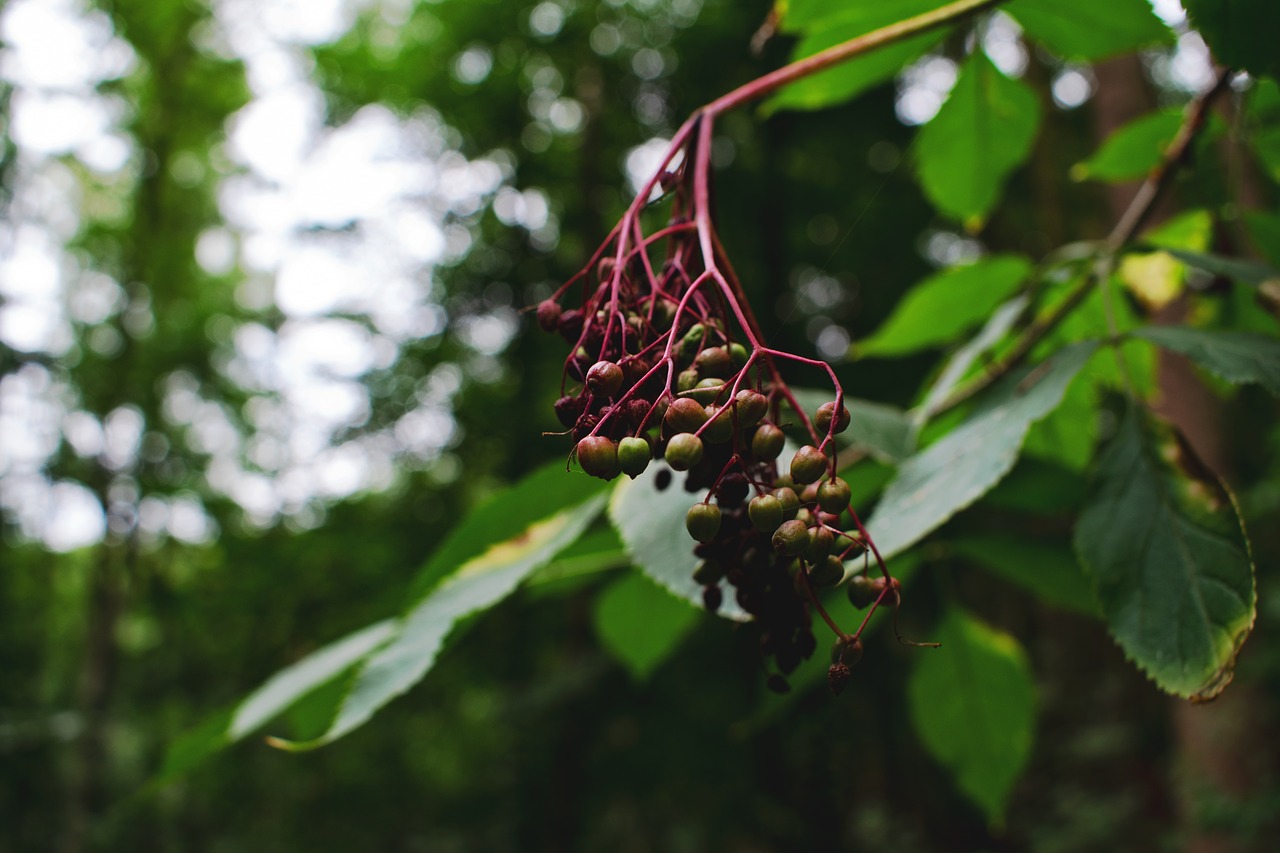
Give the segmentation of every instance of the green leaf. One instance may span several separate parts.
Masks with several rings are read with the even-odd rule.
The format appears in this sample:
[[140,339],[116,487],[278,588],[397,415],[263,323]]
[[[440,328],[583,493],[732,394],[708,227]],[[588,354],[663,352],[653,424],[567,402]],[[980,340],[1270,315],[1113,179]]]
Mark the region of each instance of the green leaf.
[[1086,369],[1071,382],[1061,404],[1047,417],[1032,425],[1024,444],[1023,456],[1032,456],[1055,462],[1070,470],[1083,471],[1091,460],[1097,436],[1098,424],[1096,395],[1090,371]]
[[1087,342],[1064,348],[1043,364],[1012,373],[990,389],[972,415],[944,437],[903,463],[866,525],[881,552],[886,556],[905,550],[991,489],[1012,469],[1030,425],[1051,412],[1062,400],[1068,385],[1092,355],[1097,346]]
[[1159,163],[1168,145],[1173,141],[1183,121],[1182,110],[1170,109],[1150,113],[1139,117],[1118,128],[1107,137],[1091,157],[1073,166],[1070,175],[1076,181],[1091,179],[1109,182],[1121,182],[1144,177]]
[[1097,616],[1098,609],[1093,597],[1090,584],[1077,563],[1068,541],[1057,542],[1010,533],[971,534],[949,542],[949,547],[956,553],[1030,592],[1045,601],[1076,613]]
[[1280,396],[1280,339],[1259,334],[1199,329],[1182,326],[1146,327],[1135,331],[1134,335],[1151,341],[1167,349],[1183,354],[1222,379],[1234,384],[1255,383],[1261,385],[1274,395]]
[[923,401],[915,411],[915,420],[921,421],[933,416],[935,408],[945,400],[969,371],[977,359],[997,344],[1014,325],[1028,304],[1027,296],[1023,295],[1014,298],[996,309],[976,336],[955,352],[945,368],[926,393]]
[[[597,495],[574,507],[561,511],[530,525],[513,538],[492,547],[458,567],[456,571],[415,604],[397,621],[393,637],[363,662],[327,731],[320,738],[302,743],[274,742],[289,750],[313,748],[334,741],[366,722],[377,710],[421,680],[429,670],[454,625],[468,615],[489,608],[512,592],[527,575],[545,564],[582,534],[604,507],[605,495]],[[511,529],[499,515],[490,517],[491,524]]]
[[[886,463],[895,463],[910,455],[915,449],[915,427],[906,412],[892,405],[845,397],[844,404],[850,413],[850,427],[836,438],[840,445],[858,448],[873,458]],[[819,406],[834,399],[832,391],[792,387],[792,393],[811,419]]]
[[942,646],[936,650],[921,650],[908,682],[908,696],[913,725],[930,753],[954,775],[958,789],[981,808],[989,822],[1000,822],[1014,785],[1030,758],[1035,722],[1035,694],[1033,678],[1024,650],[1012,636],[994,629],[956,608],[946,615],[935,636]]
[[1280,76],[1280,55],[1275,48],[1275,34],[1280,31],[1280,5],[1271,0],[1184,0],[1183,4],[1192,23],[1204,38],[1217,60],[1233,68],[1246,70],[1255,75]]
[[[1243,217],[1252,241],[1267,261],[1273,265],[1280,264],[1280,214],[1258,211],[1246,211]],[[1276,172],[1280,176],[1280,169]]]
[[1173,34],[1154,12],[1149,0],[1015,0],[1001,8],[1020,23],[1027,35],[1064,59],[1097,60],[1151,46],[1173,43]]
[[952,92],[935,117],[922,129],[916,143],[918,175],[926,195],[938,210],[963,222],[971,230],[977,230],[997,204],[1004,179],[1028,157],[1036,135],[1041,113],[1038,97],[1028,85],[1001,73],[980,50],[966,59]]
[[[703,587],[691,577],[699,561],[693,552],[694,542],[685,531],[685,515],[696,498],[683,490],[679,482],[673,482],[665,491],[659,491],[654,483],[657,472],[664,466],[653,464],[634,480],[621,480],[613,491],[608,510],[609,516],[637,566],[662,587],[678,597],[701,607]],[[732,596],[726,596],[716,614],[738,621],[746,621],[751,617],[737,605]]]
[[1169,248],[1165,251],[1189,265],[1214,275],[1220,275],[1240,283],[1255,286],[1261,286],[1280,279],[1280,272],[1270,266],[1256,262],[1175,248]]
[[[846,101],[891,78],[902,68],[945,38],[945,29],[917,35],[883,47],[787,86],[766,103],[766,112],[781,109],[819,109]],[[791,55],[793,60],[799,60],[841,43],[921,13],[933,10],[945,4],[948,0],[899,0],[891,4],[843,4],[792,2],[783,18],[783,31],[805,33]]]
[[185,772],[215,752],[250,735],[310,694],[336,681],[357,662],[387,640],[394,631],[394,620],[383,620],[322,647],[274,675],[232,709],[216,716],[174,743],[167,752],[160,776],[163,781]]
[[1149,253],[1129,253],[1123,257],[1116,272],[1117,277],[1144,305],[1149,312],[1160,310],[1182,293],[1186,277],[1186,266],[1167,250],[1204,251],[1212,237],[1213,219],[1205,210],[1193,210],[1182,214],[1142,235],[1142,243],[1166,250]]
[[890,316],[873,335],[855,346],[856,356],[896,356],[950,343],[954,338],[981,323],[1022,284],[1032,271],[1032,264],[1023,257],[1014,255],[997,255],[983,258],[973,263],[945,269],[916,284],[909,290]]
[[624,664],[637,681],[644,681],[675,649],[698,620],[700,613],[687,602],[672,595],[641,573],[631,572],[608,587],[595,602],[594,621],[597,634],[606,648]]
[[1212,477],[1173,430],[1133,404],[1127,404],[1116,435],[1100,457],[1092,498],[1080,515],[1074,542],[1086,573],[1092,578],[1110,633],[1132,661],[1167,692],[1197,700],[1213,699],[1229,682],[1237,653],[1254,625],[1256,601],[1253,570],[1247,541],[1231,495]]

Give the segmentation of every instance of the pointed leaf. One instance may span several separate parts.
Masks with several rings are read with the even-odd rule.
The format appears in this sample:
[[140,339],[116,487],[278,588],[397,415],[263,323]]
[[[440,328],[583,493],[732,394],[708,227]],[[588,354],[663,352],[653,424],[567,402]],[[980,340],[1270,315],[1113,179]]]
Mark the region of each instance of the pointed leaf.
[[1175,137],[1183,121],[1182,110],[1171,109],[1153,112],[1135,119],[1113,131],[1090,158],[1075,165],[1069,174],[1076,181],[1090,179],[1109,182],[1120,182],[1142,178],[1159,163],[1168,145]]
[[1062,58],[1082,60],[1097,60],[1146,47],[1172,43],[1174,35],[1154,12],[1149,0],[1015,0],[1002,8],[1016,19],[1028,36],[1037,41]]
[[[311,748],[331,742],[360,726],[388,702],[407,691],[428,672],[453,626],[465,616],[490,607],[508,595],[527,575],[542,566],[579,537],[604,508],[605,496],[600,495],[534,523],[514,538],[497,545],[465,563],[417,603],[396,623],[394,635],[363,663],[326,733],[315,740],[303,743],[275,742],[280,746],[293,749]],[[502,520],[496,517],[492,521],[498,525]]]
[[1013,468],[1030,425],[1050,413],[1061,402],[1068,386],[1097,348],[1093,343],[1083,343],[1064,348],[1040,366],[1015,372],[991,388],[980,406],[971,416],[944,437],[902,464],[866,525],[878,547],[885,556],[903,551],[989,491]]
[[1074,541],[1086,573],[1092,577],[1109,631],[1128,657],[1166,692],[1200,701],[1213,698],[1229,683],[1237,653],[1253,627],[1256,603],[1253,568],[1245,535],[1231,496],[1203,467],[1172,429],[1156,420],[1143,409],[1129,403],[1114,438],[1099,459],[1093,496],[1079,518]]
[[[696,498],[683,490],[679,474],[663,492],[655,487],[655,478],[662,465],[653,464],[634,480],[623,480],[618,483],[609,502],[609,516],[636,564],[653,580],[675,595],[701,607],[703,587],[691,577],[699,561],[693,552],[694,542],[685,531],[685,515]],[[727,595],[716,614],[738,621],[746,621],[750,617]]]
[[1280,339],[1260,334],[1199,329],[1182,326],[1172,327],[1146,327],[1135,331],[1134,335],[1151,341],[1167,349],[1181,353],[1224,380],[1235,384],[1258,383],[1275,395],[1280,396]]
[[639,572],[630,572],[607,588],[595,602],[594,619],[597,634],[606,648],[624,664],[637,681],[644,681],[673,652],[699,619],[700,612],[686,601],[676,597]]
[[915,411],[915,420],[921,421],[932,417],[935,408],[942,403],[964,377],[977,359],[997,344],[1014,325],[1028,303],[1026,295],[1020,295],[997,308],[977,335],[958,350],[926,394],[924,400]]
[[922,129],[916,143],[918,175],[925,193],[938,210],[963,222],[970,230],[977,230],[997,204],[1004,179],[1028,157],[1038,129],[1041,111],[1038,98],[1027,84],[1003,75],[980,50],[966,59],[953,90],[935,117]]
[[896,356],[950,343],[956,337],[981,323],[1023,283],[1033,269],[1030,262],[1017,255],[996,255],[983,258],[969,264],[947,268],[914,285],[906,294],[886,321],[872,335],[854,346],[857,356]]
[[980,807],[989,821],[998,822],[1006,809],[1012,788],[1030,758],[1035,722],[1035,687],[1025,652],[1012,636],[995,630],[958,609],[948,613],[934,636],[942,647],[920,653],[908,681],[908,700],[914,727],[933,756],[951,771],[960,791]]

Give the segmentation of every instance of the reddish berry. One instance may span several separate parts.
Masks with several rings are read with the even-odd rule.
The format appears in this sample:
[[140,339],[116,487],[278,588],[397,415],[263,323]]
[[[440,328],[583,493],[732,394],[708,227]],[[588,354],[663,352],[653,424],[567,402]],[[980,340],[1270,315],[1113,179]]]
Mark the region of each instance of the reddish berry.
[[664,417],[664,422],[669,433],[673,434],[684,433],[692,433],[701,427],[707,420],[707,413],[704,406],[691,398],[681,397],[672,401],[669,406]]
[[735,395],[736,413],[739,428],[744,430],[754,426],[764,418],[768,411],[768,400],[764,395],[756,391],[748,389],[742,389]]
[[553,299],[548,299],[538,304],[536,311],[537,322],[544,331],[550,332],[556,330],[562,313],[560,306]]
[[588,389],[594,394],[612,398],[620,390],[624,378],[622,369],[617,364],[607,361],[598,361],[588,369],[585,380]]
[[731,357],[728,351],[722,347],[709,347],[700,351],[695,358],[695,366],[702,377],[722,378],[728,376],[732,368]]
[[855,607],[862,609],[867,607],[876,601],[884,590],[886,585],[884,578],[869,578],[862,574],[851,579],[847,588],[847,594],[850,601]]
[[584,472],[592,476],[607,480],[613,479],[620,472],[617,445],[610,439],[603,435],[583,437],[577,444],[576,451],[578,462]]
[[772,538],[772,547],[777,553],[789,556],[794,556],[801,553],[808,541],[808,530],[803,522],[794,519],[782,523],[774,532]]
[[793,457],[790,468],[790,473],[795,482],[801,484],[807,484],[815,482],[826,472],[828,464],[827,457],[816,447],[809,444],[800,448]]
[[[835,403],[833,401],[824,404],[818,408],[814,422],[816,429],[821,433],[826,433],[830,431],[833,413],[835,412]],[[842,406],[840,410],[840,415],[836,422],[835,433],[842,433],[849,427],[851,419],[848,409]]]
[[844,691],[851,677],[851,671],[848,665],[841,663],[835,663],[830,666],[828,672],[828,685],[833,695],[838,696]]

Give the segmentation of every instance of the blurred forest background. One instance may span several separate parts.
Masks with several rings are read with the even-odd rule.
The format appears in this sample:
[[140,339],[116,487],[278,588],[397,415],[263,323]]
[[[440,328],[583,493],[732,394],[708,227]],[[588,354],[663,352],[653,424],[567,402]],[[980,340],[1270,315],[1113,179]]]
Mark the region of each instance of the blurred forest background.
[[[904,663],[915,653],[884,633],[840,701],[818,688],[770,701],[750,635],[691,609],[681,645],[647,675],[623,667],[602,643],[597,603],[627,568],[608,564],[581,578],[535,583],[465,626],[424,683],[354,735],[315,753],[288,755],[252,739],[160,785],[155,781],[168,747],[307,651],[398,611],[418,568],[464,511],[568,448],[553,414],[563,347],[520,315],[571,274],[610,228],[674,128],[696,107],[787,60],[793,41],[781,35],[749,50],[771,7],[767,0],[9,0],[0,11],[3,114],[0,159],[0,850],[637,851],[1264,849],[1280,811],[1277,525],[1280,441],[1272,400],[1250,388],[1231,400],[1224,467],[1245,498],[1259,567],[1259,625],[1232,688],[1203,709],[1163,696],[1125,661],[1098,621],[1042,603],[952,554],[926,555],[933,582],[919,587],[920,615],[942,586],[1026,644],[1036,670],[1039,714],[1034,752],[1002,826],[992,828],[924,751],[907,722]],[[912,178],[910,144],[955,81],[952,44],[850,105],[814,113],[737,111],[717,125],[718,225],[774,345],[831,360],[852,395],[907,406],[938,355],[850,361],[850,344],[874,331],[908,287],[934,269],[992,250],[1039,256],[1068,241],[1104,235],[1130,187],[1071,181],[1066,176],[1117,125],[1158,105],[1180,106],[1211,77],[1207,53],[1173,1],[1155,6],[1183,35],[1167,47],[1089,67],[1028,49],[1007,17],[986,28],[987,52],[1038,88],[1047,114],[1038,147],[978,239],[936,215]],[[965,520],[981,528],[1015,523],[1018,506],[1074,507],[1084,479],[1030,460]],[[1252,205],[1274,207],[1277,187],[1265,172],[1235,163]],[[282,729],[314,730],[304,702]]]

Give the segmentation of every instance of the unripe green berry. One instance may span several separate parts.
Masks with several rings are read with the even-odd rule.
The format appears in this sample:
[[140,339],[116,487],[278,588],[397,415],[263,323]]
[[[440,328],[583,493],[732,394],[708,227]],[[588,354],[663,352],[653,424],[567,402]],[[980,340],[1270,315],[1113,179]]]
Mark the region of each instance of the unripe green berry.
[[757,424],[764,418],[768,411],[768,400],[764,395],[756,391],[748,389],[742,389],[735,395],[736,413],[738,424],[741,429],[747,429]]
[[706,377],[722,378],[728,376],[732,367],[730,353],[723,347],[709,347],[700,351],[695,358],[695,365],[700,375]]
[[844,575],[844,566],[841,560],[834,556],[828,556],[819,561],[815,562],[809,572],[809,580],[816,587],[829,587],[834,586],[842,580]]
[[686,514],[686,528],[690,535],[699,542],[707,542],[714,539],[720,528],[721,520],[721,511],[715,504],[699,503],[692,506]]
[[760,495],[751,500],[748,507],[748,513],[753,526],[762,532],[772,532],[778,528],[784,520],[784,509],[780,500],[773,495]]
[[813,525],[816,519],[809,508],[802,506],[797,511],[795,515],[796,519],[801,521],[808,527]]
[[708,423],[702,433],[704,440],[711,444],[719,444],[729,441],[733,435],[733,412],[728,406],[717,409],[714,405],[710,405],[705,408],[708,416]]
[[672,437],[668,442],[665,453],[665,458],[670,467],[678,471],[686,471],[698,464],[703,456],[703,443],[701,439],[692,433],[681,433]]
[[800,448],[793,457],[790,468],[790,473],[796,483],[805,484],[816,482],[826,472],[828,464],[827,458],[823,452],[813,445],[807,445]]
[[592,476],[607,480],[613,479],[619,472],[618,447],[612,440],[605,436],[586,436],[579,441],[576,447],[576,455],[580,466],[584,472]]
[[804,552],[804,557],[811,562],[815,563],[830,555],[835,541],[835,537],[831,530],[821,527],[815,527],[809,530],[809,542]]
[[624,437],[618,444],[618,459],[621,471],[633,479],[646,469],[651,458],[651,451],[648,443],[645,439],[636,437]]
[[[822,405],[817,410],[814,422],[816,429],[821,433],[827,433],[830,429],[833,415],[835,411],[835,402],[831,401]],[[840,415],[837,420],[834,432],[838,434],[844,432],[850,424],[851,418],[848,409],[842,406],[840,410]]]
[[790,519],[795,517],[800,507],[800,501],[794,490],[788,487],[783,486],[774,490],[772,494],[782,505],[784,513],[784,517]]
[[621,367],[613,362],[605,361],[599,361],[592,365],[587,372],[585,381],[588,388],[592,393],[608,397],[612,397],[620,390],[624,377]]
[[847,482],[841,478],[837,477],[822,483],[817,490],[817,501],[820,508],[826,512],[836,514],[843,512],[849,505],[851,498],[851,489]]
[[677,377],[677,391],[681,393],[689,391],[695,388],[699,381],[699,377],[696,370],[690,368],[680,372]]
[[808,531],[803,522],[796,520],[790,520],[782,523],[773,534],[771,542],[775,551],[783,555],[794,556],[801,553],[808,541]]
[[699,402],[705,403],[709,403],[713,401],[723,393],[724,389],[724,380],[717,378],[707,378],[699,381],[688,395]]
[[691,398],[681,397],[672,401],[666,411],[663,419],[669,434],[688,433],[696,431],[706,422],[707,416],[704,406]]
[[781,488],[785,487],[794,489],[797,485],[792,477],[788,474],[781,474],[776,477],[773,483],[773,488]]
[[858,609],[864,609],[876,601],[884,590],[886,585],[884,578],[870,578],[864,575],[859,575],[852,578],[847,587],[847,594],[850,602]]
[[773,424],[765,423],[758,428],[752,438],[751,446],[753,458],[760,461],[769,461],[777,458],[783,448],[785,441],[785,435],[781,429]]
[[740,368],[746,364],[749,356],[747,349],[740,343],[735,342],[729,345],[729,352],[731,361],[734,367]]

